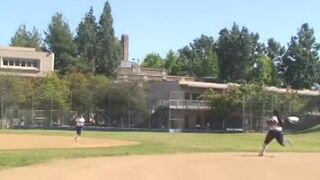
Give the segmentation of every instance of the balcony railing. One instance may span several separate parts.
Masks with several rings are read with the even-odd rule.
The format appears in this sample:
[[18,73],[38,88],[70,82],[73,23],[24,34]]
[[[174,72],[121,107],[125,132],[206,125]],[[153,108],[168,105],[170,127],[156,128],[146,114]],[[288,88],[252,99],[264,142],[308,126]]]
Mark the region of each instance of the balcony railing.
[[169,107],[172,109],[178,109],[195,110],[207,110],[211,109],[210,101],[198,100],[186,100],[173,99],[169,100],[159,100],[159,101],[153,108],[153,110],[155,110],[159,107]]

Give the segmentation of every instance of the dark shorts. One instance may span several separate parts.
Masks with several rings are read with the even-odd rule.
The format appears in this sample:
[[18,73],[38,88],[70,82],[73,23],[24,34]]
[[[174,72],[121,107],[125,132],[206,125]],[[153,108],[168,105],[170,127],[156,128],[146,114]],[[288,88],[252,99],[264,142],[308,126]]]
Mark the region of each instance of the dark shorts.
[[265,144],[269,144],[275,137],[277,141],[280,145],[285,146],[284,141],[284,135],[282,131],[273,130],[269,130],[269,132],[268,132],[264,142]]
[[80,137],[82,130],[83,126],[76,126],[77,135],[79,135]]

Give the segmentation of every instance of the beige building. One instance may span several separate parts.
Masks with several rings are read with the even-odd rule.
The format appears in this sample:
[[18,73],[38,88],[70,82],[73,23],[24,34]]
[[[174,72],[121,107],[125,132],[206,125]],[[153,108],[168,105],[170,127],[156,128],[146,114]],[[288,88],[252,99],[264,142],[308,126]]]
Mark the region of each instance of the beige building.
[[27,77],[43,77],[54,71],[54,53],[48,52],[39,52],[34,49],[36,48],[13,47],[0,47],[0,75],[15,75]]
[[[263,122],[264,118],[272,115],[273,109],[272,99],[268,102],[266,101],[262,107],[257,103],[253,103],[259,108],[258,112],[254,107],[249,104],[243,107],[242,111],[230,113],[228,119],[223,119],[216,114],[209,101],[204,100],[200,97],[205,91],[212,90],[219,92],[222,92],[233,86],[239,86],[239,84],[230,83],[226,84],[221,83],[181,80],[179,81],[156,81],[148,82],[150,96],[151,116],[151,127],[156,128],[164,128],[181,129],[185,131],[192,129],[197,129],[197,125],[211,130],[242,131],[244,127],[249,130],[260,130],[264,127],[265,123]],[[316,102],[319,101],[320,91],[304,90],[297,90],[273,87],[265,87],[266,91],[277,94],[282,94],[295,93],[302,96],[306,99],[311,99]],[[301,127],[312,123],[319,124],[317,117],[320,114],[318,108],[311,111],[305,112],[309,119],[299,126]]]

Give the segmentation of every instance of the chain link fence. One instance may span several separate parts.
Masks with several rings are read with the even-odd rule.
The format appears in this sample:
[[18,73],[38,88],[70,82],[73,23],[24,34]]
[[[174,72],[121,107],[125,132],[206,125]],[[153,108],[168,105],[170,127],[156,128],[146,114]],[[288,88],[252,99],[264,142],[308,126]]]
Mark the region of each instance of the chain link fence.
[[[295,102],[280,103],[276,100],[272,98],[262,102],[253,100],[245,103],[242,110],[243,127],[246,131],[250,131],[259,132],[265,131],[268,129],[266,121],[272,117],[274,111],[276,110],[280,112],[280,116],[285,122],[285,130],[294,131],[298,131],[310,128],[320,124],[320,116],[319,109],[317,101],[318,101],[318,97],[314,97],[312,98],[308,97],[304,97],[304,101],[305,100],[309,102],[302,107],[299,111],[295,111],[296,106]],[[289,116],[298,116],[300,119],[299,123],[295,124],[289,123],[285,118]]]

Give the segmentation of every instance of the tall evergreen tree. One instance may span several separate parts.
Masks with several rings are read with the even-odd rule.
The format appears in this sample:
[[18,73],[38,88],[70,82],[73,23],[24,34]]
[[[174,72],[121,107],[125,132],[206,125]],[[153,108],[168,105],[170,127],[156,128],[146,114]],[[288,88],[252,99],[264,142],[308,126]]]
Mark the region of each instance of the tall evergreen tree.
[[104,6],[104,8],[101,16],[99,22],[99,29],[98,33],[99,45],[99,56],[96,63],[97,67],[96,71],[101,74],[105,74],[105,75],[109,76],[114,74],[121,61],[121,46],[119,40],[115,37],[114,33],[113,24],[113,20],[111,12],[111,8],[109,2],[107,1]]
[[318,53],[320,46],[316,41],[314,34],[314,30],[306,23],[301,26],[297,34],[297,35],[292,37],[290,42],[286,53],[282,60],[281,66],[283,70],[283,78],[285,81],[285,85],[289,85],[295,88],[301,89],[302,88],[311,88],[314,83],[319,83],[320,77],[319,58]]
[[180,70],[179,75],[186,76],[191,76],[195,75],[194,71],[194,67],[192,67],[192,62],[194,62],[195,56],[194,51],[188,46],[184,46],[183,48],[178,50],[179,57],[178,59],[178,63],[180,66]]
[[75,61],[76,61],[77,49],[75,42],[73,40],[73,36],[69,27],[68,23],[63,19],[63,15],[60,13],[56,13],[52,18],[51,23],[49,24],[47,32],[45,32],[46,37],[45,40],[46,45],[49,50],[55,53],[55,68],[60,72],[58,73],[64,74],[67,72],[71,71],[74,67]]
[[32,32],[27,30],[25,25],[20,25],[18,29],[15,33],[11,40],[10,46],[11,46],[30,47],[35,48],[38,50],[41,50],[42,44],[42,40],[41,35],[35,27],[34,26]]
[[256,78],[251,76],[253,69],[262,53],[261,45],[258,41],[260,36],[256,33],[249,33],[249,31],[246,27],[242,27],[240,30],[238,25],[234,23],[231,30],[226,29],[222,29],[219,34],[220,34],[218,42],[218,50],[220,73],[220,78],[228,81],[247,80],[253,80]]
[[267,56],[271,59],[277,62],[281,59],[281,57],[286,51],[285,47],[280,44],[280,43],[276,41],[272,38],[268,39],[268,44],[266,49],[267,53]]
[[215,44],[213,38],[205,35],[201,35],[201,37],[194,40],[194,42],[190,44],[190,46],[192,50],[195,57],[193,60],[192,65],[194,74],[198,77],[203,77],[207,76],[214,77],[218,77],[219,70],[218,63],[218,58],[216,52]]
[[266,50],[266,54],[271,60],[273,64],[273,75],[271,75],[275,78],[272,84],[273,85],[281,85],[283,80],[280,78],[283,71],[281,64],[282,63],[282,59],[286,52],[286,48],[272,38],[271,38],[267,40],[269,41],[268,42]]
[[84,18],[77,28],[77,35],[75,39],[78,49],[78,53],[81,58],[84,62],[83,61],[84,65],[88,67],[91,73],[95,73],[96,69],[96,62],[98,51],[97,36],[98,30],[98,25],[96,21],[96,19],[93,13],[93,9],[91,6],[90,9],[88,13],[86,13]]

